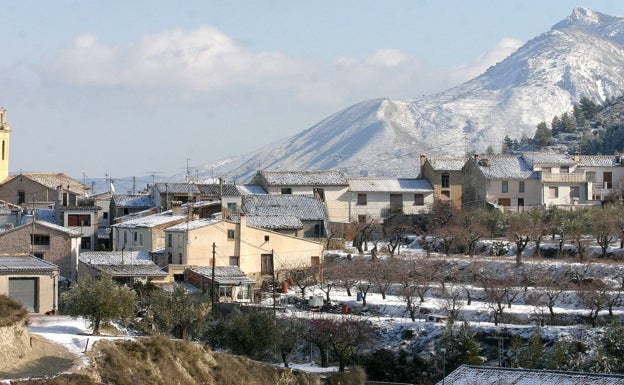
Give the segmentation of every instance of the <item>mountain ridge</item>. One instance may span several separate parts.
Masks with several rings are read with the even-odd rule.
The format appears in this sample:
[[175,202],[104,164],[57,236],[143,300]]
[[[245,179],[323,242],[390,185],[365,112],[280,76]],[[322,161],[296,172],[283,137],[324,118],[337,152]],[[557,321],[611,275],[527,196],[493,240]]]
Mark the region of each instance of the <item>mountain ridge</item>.
[[360,102],[335,113],[297,134],[266,146],[252,153],[230,158],[230,162],[210,163],[202,166],[198,176],[206,177],[207,170],[228,180],[246,182],[260,169],[272,170],[289,169],[313,170],[338,169],[351,176],[389,176],[414,177],[418,175],[420,153],[430,156],[453,156],[500,147],[505,136],[515,139],[533,136],[537,124],[569,110],[582,96],[598,102],[621,94],[624,83],[624,18],[606,15],[578,6],[570,15],[547,31],[528,41],[509,56],[480,75],[459,85],[432,95],[410,99],[377,98]]

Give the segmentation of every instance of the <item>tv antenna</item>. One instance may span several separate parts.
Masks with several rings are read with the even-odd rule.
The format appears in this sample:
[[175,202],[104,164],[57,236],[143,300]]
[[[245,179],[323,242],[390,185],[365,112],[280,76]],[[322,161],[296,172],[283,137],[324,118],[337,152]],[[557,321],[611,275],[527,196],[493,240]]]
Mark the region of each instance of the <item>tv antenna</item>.
[[161,174],[164,172],[154,171],[153,171],[144,172],[148,175],[151,175],[152,179],[152,187],[155,183],[155,178],[156,174]]

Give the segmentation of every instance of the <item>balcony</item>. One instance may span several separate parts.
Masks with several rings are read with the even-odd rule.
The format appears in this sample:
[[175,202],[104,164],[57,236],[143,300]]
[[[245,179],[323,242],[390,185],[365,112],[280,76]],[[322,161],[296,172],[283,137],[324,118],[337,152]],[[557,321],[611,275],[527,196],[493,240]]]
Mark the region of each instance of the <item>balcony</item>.
[[568,174],[562,173],[542,173],[542,182],[561,183],[584,183],[586,180],[584,173],[572,173]]

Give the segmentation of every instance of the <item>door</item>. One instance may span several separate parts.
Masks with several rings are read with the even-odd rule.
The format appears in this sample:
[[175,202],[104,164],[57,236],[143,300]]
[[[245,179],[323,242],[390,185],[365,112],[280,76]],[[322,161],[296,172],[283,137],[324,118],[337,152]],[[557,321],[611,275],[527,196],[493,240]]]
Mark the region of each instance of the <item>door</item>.
[[9,278],[9,297],[16,301],[21,303],[28,312],[38,312],[38,303],[37,299],[38,285],[38,278]]
[[612,189],[612,172],[604,172],[603,175],[604,188],[610,189],[611,187]]
[[403,195],[401,194],[390,194],[390,211],[393,213],[402,212],[403,204]]

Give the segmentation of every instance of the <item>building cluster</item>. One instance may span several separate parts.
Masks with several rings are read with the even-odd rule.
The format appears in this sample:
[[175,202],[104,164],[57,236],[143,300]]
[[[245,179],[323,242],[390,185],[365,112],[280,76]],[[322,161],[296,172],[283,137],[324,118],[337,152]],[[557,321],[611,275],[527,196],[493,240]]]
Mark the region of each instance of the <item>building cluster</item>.
[[8,173],[10,128],[6,122],[6,111],[0,111],[0,294],[7,294],[23,303],[29,311],[41,313],[56,310],[59,285],[88,276],[96,278],[105,274],[120,282],[129,283],[150,281],[164,286],[183,285],[191,290],[205,291],[215,289],[219,301],[253,302],[255,291],[266,281],[273,282],[280,271],[320,266],[325,247],[335,233],[332,229],[375,220],[381,222],[397,214],[417,214],[431,212],[435,202],[450,204],[458,208],[479,205],[517,211],[532,207],[598,204],[619,190],[624,171],[620,156],[593,156],[535,153],[516,155],[485,155],[470,157],[420,158],[420,178],[349,178],[340,171],[260,171],[246,184],[233,184],[220,180],[214,183],[153,183],[141,194],[122,194],[109,191],[96,193],[88,186],[62,173],[23,173],[12,175]]

